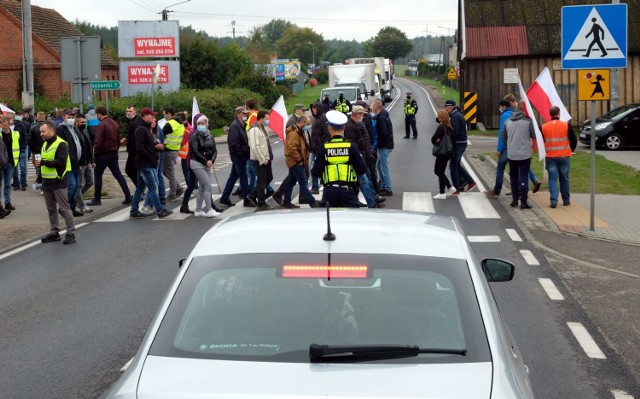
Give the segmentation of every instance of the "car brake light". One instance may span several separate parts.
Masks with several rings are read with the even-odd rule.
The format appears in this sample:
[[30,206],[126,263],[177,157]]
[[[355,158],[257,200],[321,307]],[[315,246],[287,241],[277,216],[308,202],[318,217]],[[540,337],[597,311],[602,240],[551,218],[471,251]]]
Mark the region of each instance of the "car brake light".
[[347,279],[368,278],[369,270],[370,270],[368,266],[360,265],[326,266],[328,265],[283,265],[281,271],[281,277],[286,278],[326,278]]

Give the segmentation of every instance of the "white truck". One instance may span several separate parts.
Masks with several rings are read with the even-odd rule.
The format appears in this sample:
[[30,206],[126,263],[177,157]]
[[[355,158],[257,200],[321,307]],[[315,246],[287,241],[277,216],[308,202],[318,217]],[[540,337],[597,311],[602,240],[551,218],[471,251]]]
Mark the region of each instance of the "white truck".
[[358,87],[358,98],[362,98],[363,94],[365,100],[376,95],[375,68],[375,64],[361,64],[357,65],[332,65],[328,67],[329,83],[329,88],[344,87]]
[[373,63],[375,66],[374,72],[379,82],[379,96],[383,101],[388,102],[392,100],[393,78],[393,65],[391,61],[382,57],[372,57],[366,58],[352,58],[348,59],[349,65],[360,65]]

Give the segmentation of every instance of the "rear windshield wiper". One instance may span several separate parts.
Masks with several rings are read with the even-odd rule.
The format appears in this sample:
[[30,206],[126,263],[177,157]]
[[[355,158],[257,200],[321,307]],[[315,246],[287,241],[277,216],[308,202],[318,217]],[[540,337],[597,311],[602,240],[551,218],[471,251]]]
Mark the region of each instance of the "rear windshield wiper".
[[356,345],[350,346],[346,345],[329,345],[311,344],[309,350],[310,362],[369,360],[377,360],[415,357],[421,354],[449,354],[466,356],[468,350],[464,349],[428,348],[423,348],[413,345]]

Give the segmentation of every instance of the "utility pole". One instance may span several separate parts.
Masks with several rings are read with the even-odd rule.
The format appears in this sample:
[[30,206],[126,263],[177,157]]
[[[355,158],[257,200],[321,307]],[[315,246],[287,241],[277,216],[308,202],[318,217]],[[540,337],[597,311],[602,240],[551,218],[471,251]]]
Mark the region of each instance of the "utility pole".
[[232,29],[232,37],[235,41],[235,36],[236,28],[235,23],[237,22],[234,20],[231,21]]
[[159,14],[161,14],[162,18],[163,22],[164,21],[168,20],[168,13],[174,11],[168,10],[171,7],[181,4],[186,3],[192,1],[190,0],[185,0],[165,7]]
[[32,37],[31,8],[31,4],[30,0],[22,0],[22,19],[23,59],[23,82],[22,103],[23,109],[29,109],[32,115],[34,112],[34,79],[33,60]]
[[[611,92],[610,101],[610,109],[614,109],[619,106],[620,96],[619,84],[620,82],[620,69],[616,68],[612,68],[610,74],[610,88]],[[618,0],[612,0],[612,4],[618,4],[621,2]]]

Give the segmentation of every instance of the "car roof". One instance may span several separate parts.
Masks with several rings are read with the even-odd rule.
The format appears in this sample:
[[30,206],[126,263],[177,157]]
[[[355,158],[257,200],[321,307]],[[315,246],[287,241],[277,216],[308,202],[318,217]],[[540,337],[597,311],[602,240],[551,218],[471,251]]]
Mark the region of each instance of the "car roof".
[[461,228],[455,219],[431,214],[393,210],[331,209],[330,214],[331,231],[336,237],[334,241],[324,241],[323,237],[327,231],[327,211],[316,209],[301,210],[287,211],[281,210],[240,215],[231,217],[217,224],[207,232],[193,250],[192,256],[200,256],[247,253],[344,253],[401,254],[466,259],[468,255],[468,249]]

